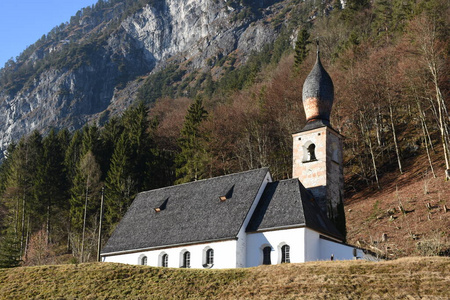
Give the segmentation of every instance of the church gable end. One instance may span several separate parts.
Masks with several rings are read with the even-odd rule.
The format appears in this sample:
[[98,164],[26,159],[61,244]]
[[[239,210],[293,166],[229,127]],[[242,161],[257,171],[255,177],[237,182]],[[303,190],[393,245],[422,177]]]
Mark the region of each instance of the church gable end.
[[336,238],[342,241],[343,237],[323,212],[322,212],[312,196],[299,181],[297,178],[268,183],[266,188],[251,219],[246,231],[249,232],[259,232],[286,228],[303,227],[307,227],[315,230],[325,235]]

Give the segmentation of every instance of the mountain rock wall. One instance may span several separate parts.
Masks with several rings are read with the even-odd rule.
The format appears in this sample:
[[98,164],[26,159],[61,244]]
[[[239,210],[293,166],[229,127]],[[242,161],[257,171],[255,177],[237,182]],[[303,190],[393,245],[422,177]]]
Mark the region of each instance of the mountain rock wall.
[[[189,62],[190,68],[207,70],[213,62],[233,52],[240,56],[244,62],[246,55],[255,50],[261,50],[264,45],[274,41],[278,33],[267,20],[275,10],[282,7],[281,1],[253,1],[250,7],[242,6],[235,1],[197,0],[156,0],[127,17],[105,37],[100,38],[102,31],[100,27],[111,21],[106,19],[101,23],[97,20],[94,25],[86,19],[80,19],[80,26],[89,25],[90,31],[86,33],[92,40],[81,63],[74,66],[58,68],[50,67],[41,72],[31,83],[14,93],[0,90],[0,152],[5,150],[9,143],[34,130],[47,131],[50,127],[76,129],[81,127],[115,105],[116,95],[125,86],[131,86],[137,89],[139,84],[129,84],[139,76],[144,76],[171,63]],[[49,47],[48,56],[64,47],[65,41]],[[43,49],[37,49],[29,59],[38,59],[43,56]],[[243,13],[250,11],[257,12],[250,15]],[[97,39],[93,38],[97,34]]]

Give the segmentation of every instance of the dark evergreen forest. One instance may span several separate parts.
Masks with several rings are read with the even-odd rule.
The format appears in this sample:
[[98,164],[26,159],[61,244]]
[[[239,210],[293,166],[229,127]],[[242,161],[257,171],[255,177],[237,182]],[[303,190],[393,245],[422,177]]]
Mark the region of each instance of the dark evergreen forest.
[[[221,78],[213,79],[210,73],[186,75],[175,65],[149,77],[139,91],[137,103],[120,116],[95,124],[90,124],[75,132],[51,130],[44,135],[36,131],[11,145],[0,168],[0,267],[49,263],[73,261],[82,262],[96,260],[102,193],[104,201],[103,225],[100,233],[105,241],[124,214],[137,192],[267,166],[275,179],[289,178],[291,173],[292,135],[304,126],[304,114],[301,99],[302,84],[315,62],[315,38],[319,36],[322,61],[334,81],[336,97],[331,123],[345,136],[346,185],[350,191],[365,188],[382,189],[380,178],[391,171],[401,174],[420,156],[424,174],[438,176],[437,170],[446,170],[445,179],[450,178],[449,59],[449,3],[445,0],[349,0],[343,9],[336,0],[334,9],[317,7],[315,16],[308,21],[288,25],[296,27],[297,36],[295,48],[289,47],[289,29],[260,53],[255,53],[239,68],[229,68]],[[298,1],[294,1],[285,14],[299,14],[306,8]],[[15,78],[6,78],[2,84],[14,87]],[[99,5],[110,5],[118,1],[99,1]],[[234,58],[226,57],[220,63],[225,65]]]

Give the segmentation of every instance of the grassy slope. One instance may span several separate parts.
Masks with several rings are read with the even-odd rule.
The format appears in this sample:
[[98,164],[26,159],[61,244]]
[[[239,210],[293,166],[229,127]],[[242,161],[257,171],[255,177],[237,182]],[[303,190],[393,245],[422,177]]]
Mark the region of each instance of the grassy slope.
[[256,268],[229,270],[205,270],[160,268],[104,263],[91,263],[87,264],[29,267],[10,269],[0,269],[0,299],[27,299],[31,298],[60,299],[171,299],[175,298],[216,299],[291,299],[295,298],[310,299],[326,298],[353,299],[374,297],[395,299],[404,298],[420,298],[447,299],[450,295],[450,258],[436,257],[406,258],[378,263],[358,261],[335,262],[314,262],[302,264],[289,264],[273,266],[261,266]]

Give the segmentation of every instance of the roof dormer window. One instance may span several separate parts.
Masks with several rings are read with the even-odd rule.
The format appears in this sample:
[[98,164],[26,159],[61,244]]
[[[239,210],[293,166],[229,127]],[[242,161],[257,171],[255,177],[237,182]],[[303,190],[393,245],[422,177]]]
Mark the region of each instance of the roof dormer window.
[[166,209],[168,201],[168,197],[159,207],[154,208],[155,212],[159,212]]
[[230,187],[232,188],[227,189],[220,197],[219,195],[219,200],[222,202],[226,201],[228,199],[232,198],[232,195],[234,190],[234,186],[234,185]]

